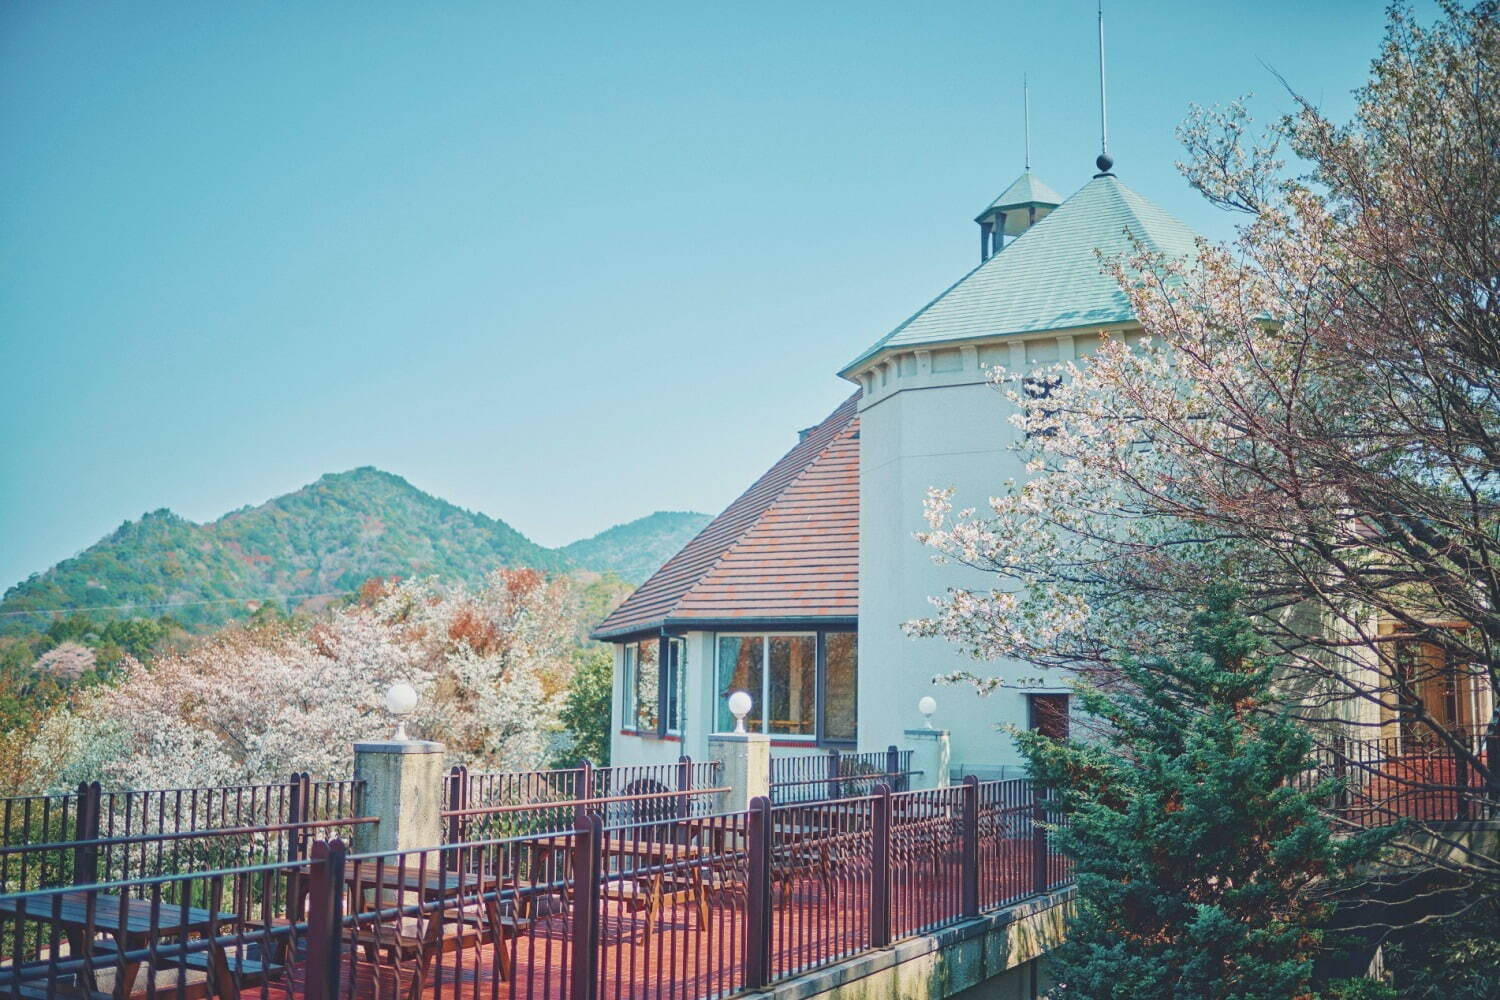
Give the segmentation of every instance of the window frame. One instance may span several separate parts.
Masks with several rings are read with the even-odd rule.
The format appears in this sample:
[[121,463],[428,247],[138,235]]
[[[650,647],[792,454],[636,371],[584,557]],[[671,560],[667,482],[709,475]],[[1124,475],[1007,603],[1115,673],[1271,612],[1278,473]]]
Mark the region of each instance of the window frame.
[[[814,629],[728,630],[712,632],[713,662],[712,680],[715,704],[710,721],[710,733],[718,736],[733,731],[719,729],[719,703],[723,695],[721,688],[721,653],[720,638],[741,638],[760,639],[762,644],[761,691],[751,693],[757,707],[763,709],[759,732],[776,741],[791,743],[813,742],[819,746],[851,748],[857,744],[858,724],[858,631],[857,627],[830,627]],[[813,732],[799,734],[773,733],[769,731],[770,720],[763,707],[769,702],[771,645],[772,638],[795,638],[813,638],[815,654]],[[828,634],[848,634],[854,636],[856,675],[856,709],[855,738],[834,738],[827,737],[827,638]]]
[[621,679],[622,691],[620,725],[622,731],[635,732],[637,718],[635,677],[638,640],[621,643]]
[[[684,736],[688,720],[686,690],[687,641],[683,635],[657,634],[620,643],[622,654],[622,711],[620,728],[623,733],[643,738],[680,739]],[[655,644],[657,679],[655,725],[650,727],[640,726],[638,688],[640,663],[639,646]],[[676,713],[669,712],[675,706]],[[675,663],[671,658],[675,653]]]
[[[687,718],[686,677],[687,643],[684,636],[664,635],[661,639],[661,647],[658,660],[665,677],[660,686],[662,702],[659,713],[659,736],[670,736],[681,737],[685,734]],[[675,649],[675,660],[671,654]]]

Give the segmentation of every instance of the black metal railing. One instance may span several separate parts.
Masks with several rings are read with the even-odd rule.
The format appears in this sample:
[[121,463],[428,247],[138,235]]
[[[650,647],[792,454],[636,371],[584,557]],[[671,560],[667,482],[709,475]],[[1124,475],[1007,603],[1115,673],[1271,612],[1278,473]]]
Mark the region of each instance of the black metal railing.
[[899,792],[882,783],[870,794],[778,805],[759,797],[746,812],[690,814],[610,828],[598,811],[577,812],[569,829],[353,856],[340,839],[315,841],[297,858],[209,871],[35,889],[0,896],[0,996],[38,1000],[89,993],[153,1000],[256,996],[289,1000],[496,1000],[707,1000],[759,989],[907,937],[947,927],[1059,885],[1060,862],[1050,842],[1045,800],[1038,801],[1026,783],[969,780],[957,787]]

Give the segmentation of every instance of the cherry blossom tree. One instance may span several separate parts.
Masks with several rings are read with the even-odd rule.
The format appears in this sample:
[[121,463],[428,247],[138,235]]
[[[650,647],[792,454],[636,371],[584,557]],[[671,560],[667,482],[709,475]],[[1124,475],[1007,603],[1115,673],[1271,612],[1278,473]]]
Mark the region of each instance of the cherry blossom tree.
[[[993,381],[1012,398],[1029,453],[1029,478],[992,499],[987,510],[954,510],[949,492],[930,493],[926,540],[941,556],[993,572],[994,587],[941,594],[934,617],[908,625],[915,634],[946,636],[982,660],[1010,658],[1109,680],[1123,657],[1177,655],[1187,646],[1189,624],[1210,585],[1232,581],[1254,604],[1257,628],[1288,666],[1281,690],[1302,720],[1316,731],[1398,718],[1500,788],[1475,748],[1417,689],[1431,679],[1402,655],[1415,639],[1439,651],[1459,683],[1476,685],[1500,705],[1500,33],[1494,3],[1467,9],[1445,2],[1438,23],[1424,28],[1397,6],[1350,123],[1333,123],[1308,101],[1257,140],[1243,106],[1195,111],[1183,127],[1187,179],[1215,203],[1245,215],[1231,246],[1200,245],[1196,260],[1169,260],[1146,254],[1102,262],[1127,292],[1146,338],[1136,346],[1105,335],[1087,358],[1030,377],[1059,377],[1044,409],[1031,405],[1017,374],[996,369]],[[985,688],[1004,681],[979,668],[964,676]]]
[[131,659],[119,685],[95,690],[44,726],[32,747],[33,765],[42,784],[63,785],[95,777],[117,787],[169,787],[271,780],[302,770],[329,777],[349,774],[354,741],[385,735],[391,726],[383,707],[385,689],[397,680],[412,684],[423,697],[412,725],[419,735],[444,741],[455,759],[492,768],[541,767],[571,667],[574,598],[570,583],[525,570],[501,570],[477,587],[442,589],[428,580],[365,587],[361,600],[304,629],[281,623],[225,630],[147,666]]

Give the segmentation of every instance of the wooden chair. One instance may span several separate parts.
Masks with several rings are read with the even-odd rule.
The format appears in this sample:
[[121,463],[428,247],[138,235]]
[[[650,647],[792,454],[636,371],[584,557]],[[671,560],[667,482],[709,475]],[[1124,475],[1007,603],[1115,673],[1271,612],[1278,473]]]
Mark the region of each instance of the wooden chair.
[[[205,1000],[209,997],[218,997],[222,1000],[240,1000],[242,989],[279,978],[285,971],[284,966],[247,956],[239,945],[191,952],[182,957],[164,957],[158,967],[142,962],[130,975],[129,992],[125,993],[120,979],[121,969],[109,958],[116,948],[113,941],[102,937],[92,943],[92,953],[98,957],[92,968],[93,988],[82,983],[83,975],[68,976],[68,982],[57,984],[57,995],[79,1000],[121,1000],[125,995],[134,1000],[154,994],[159,1000]],[[30,983],[22,983],[14,992],[0,986],[0,997],[14,996],[27,1000],[47,996],[46,980],[36,980]],[[67,943],[59,943],[59,958],[71,953]],[[32,963],[39,968],[47,966],[45,961]]]
[[[687,832],[680,844],[658,856],[651,849],[644,852],[645,865],[653,871],[643,879],[630,879],[627,872],[619,879],[607,878],[601,893],[603,898],[616,900],[629,912],[646,912],[645,939],[649,942],[664,908],[682,903],[692,903],[699,931],[706,929],[709,923],[709,891],[739,890],[743,888],[741,880],[726,859],[731,851],[744,851],[739,835],[725,830],[692,823],[684,827]],[[731,833],[736,843],[730,844]]]
[[510,942],[531,925],[529,918],[506,912],[496,893],[484,893],[476,897],[420,903],[416,893],[404,892],[386,895],[382,906],[400,905],[401,916],[358,924],[353,931],[354,939],[372,964],[379,964],[382,953],[391,966],[410,961],[414,964],[408,991],[409,1000],[419,1000],[434,959],[441,955],[458,952],[473,947],[477,956],[484,943],[493,945],[501,979],[514,980],[514,970]]
[[[187,953],[180,962],[176,957],[164,958],[160,967],[154,968],[156,997],[166,1000],[197,1000],[201,997],[217,996],[223,1000],[239,1000],[243,989],[280,979],[286,972],[285,963],[251,956],[255,941]],[[100,992],[116,996],[115,982],[116,966],[105,963],[95,970],[95,985]],[[132,998],[148,994],[144,976],[153,971],[153,967],[143,964],[138,971],[130,993]],[[108,954],[114,943],[104,940],[95,945],[95,952]],[[184,988],[179,996],[179,978]]]

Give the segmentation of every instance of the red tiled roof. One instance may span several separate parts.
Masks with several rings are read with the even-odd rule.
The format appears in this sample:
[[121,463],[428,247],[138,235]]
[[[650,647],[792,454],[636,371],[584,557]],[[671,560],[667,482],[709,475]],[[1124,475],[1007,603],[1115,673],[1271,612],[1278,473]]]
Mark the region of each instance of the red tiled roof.
[[652,630],[665,624],[752,619],[857,617],[859,488],[858,392],[816,427],[603,621],[591,634],[599,639]]

